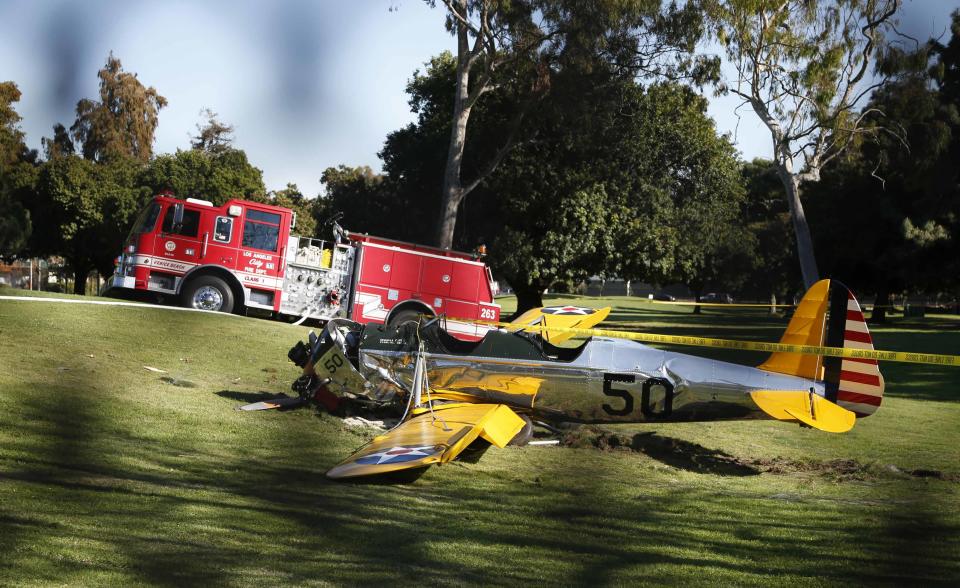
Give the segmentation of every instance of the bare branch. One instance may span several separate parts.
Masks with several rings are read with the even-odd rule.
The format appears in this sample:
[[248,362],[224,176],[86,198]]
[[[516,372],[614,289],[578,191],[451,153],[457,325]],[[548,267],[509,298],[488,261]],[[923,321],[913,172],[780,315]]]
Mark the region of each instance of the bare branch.
[[466,14],[462,15],[459,13],[451,0],[442,0],[448,10],[448,14],[468,28],[473,34],[478,34],[478,29],[474,24],[469,21]]
[[881,161],[879,159],[870,174],[873,177],[880,181],[882,190],[885,190],[885,179],[876,173],[881,165]]

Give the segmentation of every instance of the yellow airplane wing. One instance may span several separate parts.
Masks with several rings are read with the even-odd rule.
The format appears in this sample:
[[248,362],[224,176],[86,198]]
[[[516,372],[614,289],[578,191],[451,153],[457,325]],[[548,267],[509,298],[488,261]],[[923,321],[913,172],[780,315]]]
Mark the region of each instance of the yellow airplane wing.
[[770,416],[779,420],[797,420],[811,427],[827,432],[842,433],[851,430],[856,420],[856,414],[818,395],[805,391],[753,391],[751,396],[755,403]]
[[[611,306],[597,309],[591,308],[568,306],[555,306],[530,309],[512,321],[511,324],[526,326],[542,326],[541,333],[542,337],[552,344],[557,344],[567,340],[575,335],[569,333],[550,331],[548,327],[590,329],[605,319],[611,311]],[[515,330],[512,326],[506,330]]]
[[518,415],[505,405],[495,404],[456,404],[436,406],[433,411],[424,410],[392,430],[375,438],[342,462],[327,472],[327,477],[337,479],[380,474],[444,463],[451,461],[478,437],[482,437],[501,449],[522,429],[525,423]]

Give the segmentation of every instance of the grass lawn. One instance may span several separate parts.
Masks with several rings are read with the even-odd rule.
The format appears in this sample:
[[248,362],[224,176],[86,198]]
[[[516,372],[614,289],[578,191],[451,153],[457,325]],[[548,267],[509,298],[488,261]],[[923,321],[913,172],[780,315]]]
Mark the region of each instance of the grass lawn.
[[[855,583],[957,584],[960,575],[960,369],[906,364],[882,364],[888,388],[881,410],[845,435],[832,435],[775,422],[616,426],[617,436],[636,440],[641,450],[552,447],[492,449],[478,462],[435,467],[411,485],[331,482],[323,473],[373,434],[346,428],[339,419],[310,410],[241,414],[237,405],[286,391],[299,371],[285,359],[286,350],[308,330],[277,322],[169,310],[0,300],[0,585],[207,584],[235,585],[400,583],[455,584],[769,584],[812,585]],[[693,316],[689,308],[656,306],[638,299],[552,298],[548,301],[615,306],[609,327],[776,342],[787,322],[758,310],[712,310]],[[873,329],[879,349],[960,353],[960,317],[937,317]],[[687,352],[758,364],[757,355],[684,347]]]

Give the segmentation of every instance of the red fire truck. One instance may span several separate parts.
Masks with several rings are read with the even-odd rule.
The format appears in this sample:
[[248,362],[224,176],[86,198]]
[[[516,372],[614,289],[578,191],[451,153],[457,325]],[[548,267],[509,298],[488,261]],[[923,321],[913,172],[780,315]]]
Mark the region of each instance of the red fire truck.
[[[218,208],[209,202],[190,198],[183,201],[168,195],[155,196],[138,217],[118,259],[111,287],[152,293],[166,297],[177,297],[183,306],[209,311],[242,312],[247,308],[271,311],[278,315],[325,320],[342,316],[362,323],[375,322],[394,324],[424,314],[499,321],[500,307],[492,301],[497,287],[487,266],[475,255],[343,231],[334,221],[334,237],[329,241],[291,235],[297,215],[287,208],[234,199]],[[468,339],[480,338],[488,329],[471,324],[448,321],[449,330]]]

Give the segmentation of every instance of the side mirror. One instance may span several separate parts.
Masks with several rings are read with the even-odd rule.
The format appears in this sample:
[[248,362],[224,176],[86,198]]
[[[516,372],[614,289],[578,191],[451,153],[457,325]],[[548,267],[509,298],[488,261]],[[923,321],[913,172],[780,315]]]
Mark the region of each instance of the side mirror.
[[175,203],[174,208],[172,223],[172,231],[177,232],[181,229],[183,225],[184,211],[184,207],[183,203]]
[[292,215],[290,227],[291,229],[292,230],[296,228],[297,217],[297,213],[293,211]]

